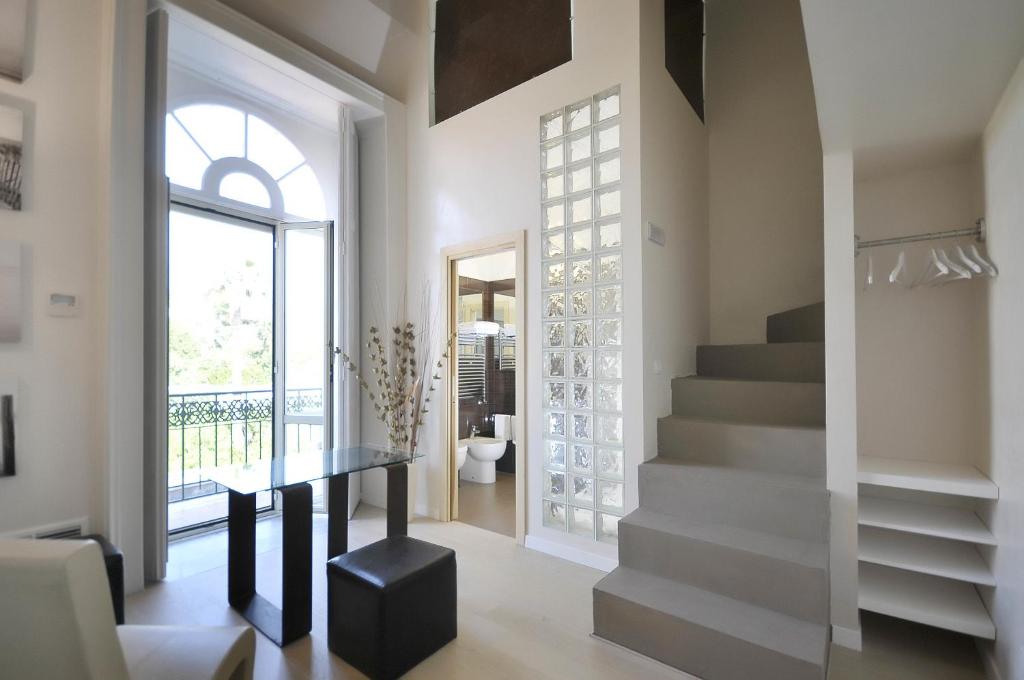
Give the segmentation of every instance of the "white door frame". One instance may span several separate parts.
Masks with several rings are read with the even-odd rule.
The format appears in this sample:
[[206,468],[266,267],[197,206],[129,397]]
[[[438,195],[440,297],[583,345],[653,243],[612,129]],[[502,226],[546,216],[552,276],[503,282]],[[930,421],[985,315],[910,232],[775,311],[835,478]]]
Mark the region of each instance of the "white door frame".
[[[525,545],[527,496],[527,460],[526,361],[526,342],[528,321],[526,288],[525,229],[448,247],[442,250],[442,274],[445,286],[444,306],[445,316],[443,339],[451,338],[457,327],[457,312],[458,282],[455,264],[460,260],[500,251],[513,250],[516,258],[515,294],[516,316],[516,426],[514,435],[516,442],[515,539],[518,545]],[[452,521],[458,518],[458,472],[456,464],[455,445],[458,431],[457,422],[458,401],[457,390],[452,390],[458,379],[457,351],[454,344],[441,381],[441,395],[443,407],[440,447],[443,457],[444,474],[440,476],[438,490],[443,501],[440,509],[441,521]]]

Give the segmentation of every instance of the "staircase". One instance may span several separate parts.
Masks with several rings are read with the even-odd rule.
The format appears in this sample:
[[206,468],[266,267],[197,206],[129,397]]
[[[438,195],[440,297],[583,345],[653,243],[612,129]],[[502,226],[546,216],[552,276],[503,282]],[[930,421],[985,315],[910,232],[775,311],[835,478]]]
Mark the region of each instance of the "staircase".
[[767,345],[699,346],[697,354],[697,375],[672,380],[672,414],[658,421],[659,455],[639,466],[639,508],[619,522],[619,566],[594,586],[594,634],[707,680],[760,678],[785,680],[824,679],[829,641],[828,522],[829,507],[825,479],[824,306],[817,304],[767,317]]

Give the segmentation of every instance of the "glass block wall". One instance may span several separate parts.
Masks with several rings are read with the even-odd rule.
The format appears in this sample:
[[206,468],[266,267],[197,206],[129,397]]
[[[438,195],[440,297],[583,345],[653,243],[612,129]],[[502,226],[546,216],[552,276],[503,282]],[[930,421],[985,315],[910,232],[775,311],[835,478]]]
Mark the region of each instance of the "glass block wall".
[[618,86],[541,117],[540,126],[542,257],[543,393],[544,458],[542,511],[544,526],[603,541],[617,543],[617,523],[624,510],[624,468],[622,398],[623,276],[620,177],[620,98]]

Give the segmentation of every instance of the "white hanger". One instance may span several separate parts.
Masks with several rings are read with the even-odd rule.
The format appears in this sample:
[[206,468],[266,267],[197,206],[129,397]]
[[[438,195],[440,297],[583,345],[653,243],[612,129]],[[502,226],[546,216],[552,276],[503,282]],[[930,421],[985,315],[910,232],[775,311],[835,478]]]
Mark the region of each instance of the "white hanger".
[[873,259],[871,255],[868,255],[867,260],[867,270],[864,288],[865,289],[873,284],[874,277],[873,268]]
[[930,251],[928,259],[928,265],[911,287],[916,287],[923,284],[930,284],[940,279],[949,273],[949,270],[944,263],[939,260],[936,250],[933,247]]
[[890,283],[899,283],[902,285],[908,285],[909,281],[907,280],[908,274],[906,266],[906,258],[905,251],[901,250],[897,258],[897,263],[889,276]]
[[970,245],[971,253],[975,260],[975,261],[979,263],[990,277],[994,277],[998,275],[998,270],[994,265],[981,256],[975,244]]
[[968,266],[974,273],[981,274],[983,271],[982,267],[977,263],[967,257],[962,247],[958,245],[956,248],[956,252],[961,262]]
[[949,269],[956,273],[958,275],[949,280],[952,281],[962,279],[971,279],[972,277],[969,270],[953,262],[948,256],[944,249],[938,248],[938,254],[939,260]]

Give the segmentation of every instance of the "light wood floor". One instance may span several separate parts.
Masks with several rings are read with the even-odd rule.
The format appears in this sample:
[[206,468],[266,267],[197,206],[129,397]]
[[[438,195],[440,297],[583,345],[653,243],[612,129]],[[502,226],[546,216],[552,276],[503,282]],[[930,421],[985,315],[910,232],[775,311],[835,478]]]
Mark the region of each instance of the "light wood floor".
[[511,537],[515,537],[515,475],[510,473],[497,472],[495,484],[482,484],[461,480],[459,488],[459,510],[458,521]]
[[[459,522],[445,524],[419,519],[409,525],[412,536],[453,548],[458,558],[458,638],[412,671],[409,678],[532,678],[557,680],[631,678],[691,678],[650,660],[592,637],[592,585],[602,576],[601,572],[516,546],[511,538]],[[226,533],[218,532],[171,544],[168,580],[127,598],[128,623],[239,625],[245,623],[226,603]],[[831,680],[971,680],[984,678],[969,639],[914,626],[900,632],[901,623],[895,621],[897,638],[887,638],[894,631],[869,626],[871,619],[886,621],[881,617],[865,617],[865,651],[862,655],[839,649],[833,652]],[[313,634],[281,649],[257,633],[256,678],[359,678],[363,676],[326,650],[325,572],[320,567],[314,570]],[[280,602],[280,520],[270,519],[257,523],[258,589],[273,602]],[[350,547],[359,547],[384,536],[384,512],[364,505],[350,524]],[[314,565],[324,565],[326,518],[319,514],[314,521]]]

